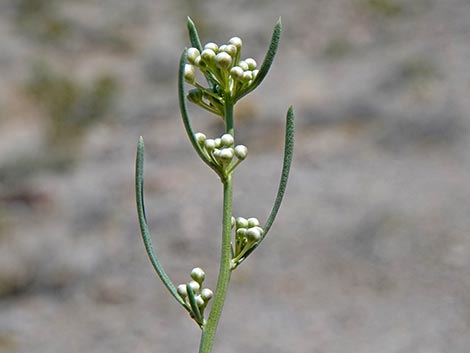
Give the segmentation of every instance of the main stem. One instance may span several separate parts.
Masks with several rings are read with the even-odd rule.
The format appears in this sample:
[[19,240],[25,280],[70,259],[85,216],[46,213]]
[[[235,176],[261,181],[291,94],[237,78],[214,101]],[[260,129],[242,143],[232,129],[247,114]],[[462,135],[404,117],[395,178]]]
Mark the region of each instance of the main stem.
[[[231,222],[232,216],[232,204],[233,184],[231,173],[222,179],[223,187],[223,217],[221,254],[219,274],[213,303],[212,304],[211,311],[206,323],[203,325],[199,353],[211,353],[218,324],[222,311],[226,295],[231,273],[231,240],[232,226]],[[226,133],[234,134],[233,121],[233,104],[230,100],[226,100],[224,106],[224,116]]]

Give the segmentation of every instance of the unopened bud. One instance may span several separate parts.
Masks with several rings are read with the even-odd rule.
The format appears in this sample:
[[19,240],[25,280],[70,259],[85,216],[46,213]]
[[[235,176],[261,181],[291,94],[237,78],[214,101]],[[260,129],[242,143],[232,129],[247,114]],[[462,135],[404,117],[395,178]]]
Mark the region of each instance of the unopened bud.
[[248,227],[255,227],[260,225],[260,223],[258,219],[253,217],[254,218],[250,218],[246,221],[248,222]]
[[202,133],[198,133],[200,132],[196,133],[194,134],[196,135],[194,135],[197,142],[201,145],[205,142],[206,138],[206,135]]
[[203,298],[199,295],[195,297],[195,300],[198,307],[200,307],[204,306],[205,302]]
[[187,58],[190,63],[195,64],[195,61],[196,59],[200,54],[199,50],[196,48],[192,47],[187,50]]
[[238,49],[239,50],[242,46],[242,40],[238,37],[235,37],[231,38],[228,42],[228,43],[233,45],[237,47]]
[[193,268],[191,272],[191,277],[192,279],[200,284],[204,281],[205,277],[205,273],[201,268],[197,267],[195,268]]
[[234,150],[235,155],[238,159],[243,160],[246,158],[248,151],[246,146],[242,145],[237,145]]
[[236,233],[237,237],[242,238],[246,236],[246,233],[247,229],[245,228],[240,228],[238,229],[237,229]]
[[249,68],[248,64],[244,61],[240,61],[238,64],[238,66],[242,68],[243,71],[249,70]]
[[245,71],[242,76],[241,80],[244,82],[248,82],[253,79],[253,75],[252,71]]
[[228,54],[225,52],[220,52],[220,53],[216,55],[215,59],[218,66],[223,69],[227,69],[231,66],[232,62],[232,57]]
[[233,145],[234,143],[234,139],[232,135],[230,134],[225,134],[221,136],[221,144],[226,147],[229,147]]
[[216,56],[215,52],[211,49],[204,49],[201,55],[202,60],[206,63],[210,63],[214,60]]
[[257,241],[261,238],[261,234],[259,230],[257,228],[253,227],[246,230],[246,236],[249,241]]
[[238,66],[234,66],[230,71],[230,74],[233,78],[237,80],[242,78],[244,72],[242,68]]
[[220,155],[219,157],[226,162],[233,160],[234,152],[232,148],[225,148],[221,150],[220,151]]
[[242,217],[238,217],[237,219],[236,217],[236,224],[237,228],[247,228],[248,226],[248,220]]
[[248,69],[250,70],[254,70],[255,69],[257,65],[256,61],[252,58],[248,58],[244,60],[247,65],[248,65]]
[[215,149],[215,141],[212,139],[206,139],[204,143],[204,148],[205,146],[206,150],[210,152],[211,151]]
[[194,281],[190,281],[187,285],[188,286],[192,289],[193,293],[198,293],[200,289],[200,284],[196,281],[192,280]]
[[202,298],[205,302],[209,301],[213,296],[213,291],[208,288],[204,288],[201,292],[201,296]]
[[214,53],[218,51],[219,49],[218,45],[216,43],[210,42],[204,45],[204,49],[209,49],[213,51]]
[[177,292],[183,299],[187,297],[187,285],[185,284],[179,284],[177,288]]
[[195,69],[193,65],[189,64],[185,64],[184,71],[184,77],[186,81],[187,82],[192,84],[195,80]]
[[236,55],[237,51],[237,47],[231,44],[227,45],[226,44],[226,48],[225,46],[224,51],[230,55],[232,57],[234,57]]

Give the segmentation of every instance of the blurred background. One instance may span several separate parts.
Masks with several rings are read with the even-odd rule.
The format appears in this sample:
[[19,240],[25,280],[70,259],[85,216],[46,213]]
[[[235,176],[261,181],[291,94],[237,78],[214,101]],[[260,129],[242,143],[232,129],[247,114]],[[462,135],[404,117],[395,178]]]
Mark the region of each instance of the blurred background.
[[[251,154],[237,170],[235,185],[235,216],[266,218],[273,203],[281,169],[284,120],[288,105],[294,104],[297,116],[297,134],[294,164],[284,204],[267,241],[234,273],[214,352],[331,353],[469,353],[470,341],[470,135],[470,3],[466,0],[276,0],[271,1],[109,0],[0,0],[0,353],[124,353],[197,352],[199,329],[165,291],[147,260],[137,226],[133,185],[135,146],[140,134],[146,141],[146,199],[149,222],[159,256],[176,284],[187,281],[193,266],[205,268],[208,285],[214,289],[218,270],[222,188],[215,175],[196,156],[185,135],[179,115],[176,92],[177,63],[183,48],[187,46],[186,15],[194,18],[203,41],[222,43],[236,35],[244,39],[243,56],[262,61],[276,20],[282,15],[284,30],[278,55],[262,87],[239,103],[236,112],[237,142],[247,145]],[[195,129],[215,137],[223,132],[220,120],[192,106]]]

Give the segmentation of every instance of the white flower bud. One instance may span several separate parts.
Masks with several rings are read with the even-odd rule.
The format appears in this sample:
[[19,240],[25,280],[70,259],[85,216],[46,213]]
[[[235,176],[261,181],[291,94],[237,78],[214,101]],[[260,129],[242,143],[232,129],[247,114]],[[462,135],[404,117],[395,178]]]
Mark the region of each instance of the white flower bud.
[[230,134],[225,134],[221,136],[221,142],[222,146],[230,147],[231,146],[234,144],[234,139],[232,135]]
[[204,288],[201,292],[201,296],[202,298],[205,302],[209,301],[213,296],[213,291],[208,288]]
[[187,288],[186,284],[179,284],[177,288],[177,292],[183,299],[186,298],[188,294],[187,293]]
[[254,218],[250,218],[246,221],[248,221],[248,227],[255,227],[260,225],[260,223],[258,219],[253,217]]
[[199,67],[201,63],[202,59],[200,55],[196,57],[194,61],[194,65],[198,66]]
[[203,298],[199,295],[195,297],[195,300],[198,307],[200,307],[204,306],[205,302]]
[[230,71],[230,74],[233,78],[237,80],[242,78],[244,72],[242,68],[238,66],[234,66]]
[[238,159],[243,160],[246,158],[248,151],[246,146],[242,145],[237,145],[234,150],[235,155]]
[[235,226],[236,222],[235,217],[232,216],[231,219],[231,227],[233,228]]
[[254,70],[255,69],[257,65],[256,61],[252,58],[248,58],[244,60],[247,65],[248,65],[248,69],[250,70]]
[[197,267],[195,268],[193,268],[190,275],[192,279],[200,284],[204,281],[205,277],[205,273],[201,268]]
[[233,45],[239,49],[242,47],[242,40],[238,37],[235,37],[231,38],[228,42],[228,43]]
[[246,236],[246,233],[247,229],[245,228],[240,228],[238,229],[237,229],[236,233],[237,237],[242,238]]
[[195,138],[200,145],[201,145],[205,142],[206,138],[206,135],[202,133],[198,133],[200,132],[194,134]]
[[214,149],[213,153],[214,157],[218,159],[220,158],[221,150],[217,148],[215,149]]
[[217,148],[221,147],[221,138],[217,138],[213,141],[215,141],[215,147]]
[[255,226],[254,228],[259,230],[259,231],[262,236],[264,232],[263,228],[262,228],[259,226]]
[[224,51],[230,55],[232,57],[234,57],[236,55],[237,51],[237,47],[233,45],[230,44],[225,46]]
[[204,49],[209,49],[213,51],[214,53],[217,52],[218,52],[219,48],[217,44],[212,42],[210,42],[204,45]]
[[239,62],[238,65],[238,66],[242,68],[243,71],[249,70],[249,68],[248,64],[244,61],[243,60]]
[[232,148],[225,148],[221,150],[220,151],[220,155],[219,157],[226,162],[228,162],[232,160],[234,155],[234,152]]
[[215,149],[216,145],[215,146],[215,141],[212,139],[206,139],[204,143],[204,146],[206,150],[210,152],[211,151]]
[[225,45],[221,45],[219,48],[218,52],[224,52],[226,49],[227,45],[223,44]]
[[190,63],[195,64],[195,61],[198,56],[199,58],[200,53],[198,49],[193,47],[187,50],[187,58]]
[[195,80],[195,69],[193,65],[189,64],[185,64],[184,71],[184,77],[186,81],[187,82],[192,84]]
[[236,224],[237,228],[247,228],[248,226],[248,220],[242,217],[238,217],[237,219],[236,217]]
[[202,60],[206,63],[211,63],[216,57],[216,56],[215,52],[211,49],[204,49],[201,55]]
[[261,238],[261,234],[259,230],[257,228],[253,227],[246,230],[246,236],[249,241],[257,241]]
[[252,71],[253,75],[253,79],[255,79],[257,76],[259,72],[259,70],[257,69]]
[[199,292],[200,288],[200,284],[198,282],[193,280],[194,281],[190,281],[187,285],[188,286],[192,289],[193,293],[197,294]]
[[243,74],[242,79],[240,79],[244,82],[248,82],[252,80],[253,79],[253,75],[252,71],[245,71]]
[[232,57],[228,54],[225,52],[220,52],[220,53],[216,55],[215,59],[218,66],[223,69],[227,69],[231,66],[232,62]]

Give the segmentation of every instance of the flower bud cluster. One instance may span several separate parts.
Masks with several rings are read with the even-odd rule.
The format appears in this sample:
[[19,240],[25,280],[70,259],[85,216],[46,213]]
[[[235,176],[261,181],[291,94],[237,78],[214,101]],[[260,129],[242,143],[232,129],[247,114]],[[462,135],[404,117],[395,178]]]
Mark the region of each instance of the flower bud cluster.
[[[186,82],[196,87],[198,93],[191,93],[187,96],[189,100],[219,115],[223,114],[220,103],[224,96],[235,98],[244,93],[251,85],[257,76],[259,72],[256,61],[252,58],[241,59],[242,40],[237,37],[233,37],[227,43],[220,46],[212,42],[205,44],[201,51],[193,47],[187,50],[187,63],[184,70],[184,77]],[[206,89],[196,82],[196,68],[199,69],[214,86]]]
[[236,218],[234,223],[235,227],[235,238],[234,261],[235,263],[242,258],[245,253],[254,245],[261,240],[264,233],[263,229],[260,225],[260,223],[257,218],[250,218],[246,219],[242,217]]
[[[192,280],[185,284],[181,284],[177,286],[177,291],[180,297],[184,300],[188,307],[191,307],[188,291],[191,290],[194,294],[195,300],[199,310],[202,315],[208,303],[213,296],[213,292],[208,288],[202,288],[202,285],[205,278],[205,272],[201,268],[197,267],[193,268],[190,275]],[[195,316],[193,311],[193,316]]]
[[233,136],[230,134],[224,134],[219,138],[212,139],[208,138],[202,133],[196,133],[195,136],[197,142],[208,159],[222,172],[226,175],[230,174],[246,157],[248,152],[246,147],[243,145],[235,145]]

